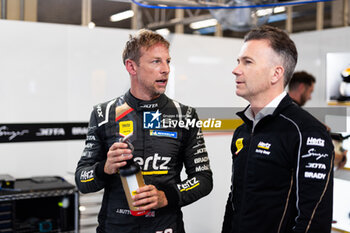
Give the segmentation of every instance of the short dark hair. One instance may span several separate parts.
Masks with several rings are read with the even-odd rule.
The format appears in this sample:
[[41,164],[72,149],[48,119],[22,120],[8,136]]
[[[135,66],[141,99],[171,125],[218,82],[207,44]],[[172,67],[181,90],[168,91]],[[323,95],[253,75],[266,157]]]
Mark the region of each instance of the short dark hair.
[[134,61],[139,65],[139,60],[142,54],[141,53],[141,48],[143,47],[147,49],[151,47],[156,44],[160,43],[164,45],[165,47],[169,49],[170,44],[164,37],[157,33],[150,30],[144,29],[140,29],[135,36],[130,35],[123,52],[122,59],[125,66],[125,60],[130,59]]
[[279,55],[281,56],[285,72],[284,77],[284,86],[287,86],[291,78],[295,68],[297,61],[298,55],[296,47],[294,42],[290,38],[287,33],[282,30],[278,28],[267,25],[262,26],[257,28],[250,31],[244,38],[244,42],[252,40],[268,40],[272,49]]
[[304,71],[300,71],[298,72],[294,72],[294,73],[289,83],[289,90],[293,90],[297,88],[300,83],[302,83],[308,86],[311,86],[314,82],[315,84],[316,80],[314,76]]

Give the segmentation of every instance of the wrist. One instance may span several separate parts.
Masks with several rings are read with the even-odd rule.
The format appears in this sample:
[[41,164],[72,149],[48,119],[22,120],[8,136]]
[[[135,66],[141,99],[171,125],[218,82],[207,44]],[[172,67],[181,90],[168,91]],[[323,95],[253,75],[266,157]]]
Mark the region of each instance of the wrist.
[[168,204],[168,200],[165,193],[163,192],[165,191],[159,191],[161,194],[161,208],[164,207],[166,207]]
[[168,186],[166,187],[162,187],[162,190],[164,194],[167,201],[167,206],[173,207],[178,205],[179,201],[179,197],[175,188],[171,187],[172,186]]
[[103,180],[108,179],[109,175],[110,176],[109,174],[105,172],[105,168],[106,160],[105,160],[98,162],[96,168],[95,167],[95,172],[97,177]]

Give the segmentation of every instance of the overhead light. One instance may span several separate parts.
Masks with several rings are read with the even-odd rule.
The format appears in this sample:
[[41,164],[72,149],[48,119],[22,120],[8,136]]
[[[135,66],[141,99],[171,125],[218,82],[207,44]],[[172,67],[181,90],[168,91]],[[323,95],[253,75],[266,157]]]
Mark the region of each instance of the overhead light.
[[132,10],[129,10],[115,14],[111,16],[110,15],[110,20],[111,22],[115,22],[130,18],[134,16],[134,12]]
[[170,31],[168,28],[164,28],[156,30],[157,33],[165,37],[169,35]]
[[286,8],[282,6],[278,6],[280,7],[275,7],[273,13],[274,11],[274,15],[275,14],[281,13],[286,11]]
[[217,24],[217,20],[215,19],[210,19],[206,20],[194,22],[190,24],[190,28],[195,29],[205,28],[207,27],[216,26]]
[[261,9],[256,11],[256,15],[259,17],[260,17],[272,14],[273,13],[273,9],[272,8],[269,8],[265,9]]

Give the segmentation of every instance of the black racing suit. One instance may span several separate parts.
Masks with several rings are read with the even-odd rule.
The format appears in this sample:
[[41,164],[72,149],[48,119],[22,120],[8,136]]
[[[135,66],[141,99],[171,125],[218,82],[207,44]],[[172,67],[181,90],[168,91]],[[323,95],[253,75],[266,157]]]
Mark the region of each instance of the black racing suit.
[[233,168],[231,192],[227,204],[222,233],[330,233],[332,216],[333,180],[333,144],[325,126],[308,113],[292,102],[291,98],[287,95],[282,100],[271,116],[267,115],[258,122],[253,130],[253,123],[245,116],[244,111],[237,114],[243,119],[244,124],[237,128],[234,134],[231,147],[233,162]]
[[[212,189],[212,174],[202,132],[191,124],[198,120],[195,109],[181,104],[168,98],[164,94],[152,101],[142,101],[137,99],[128,92],[126,94],[111,101],[95,106],[91,115],[85,148],[76,170],[75,177],[78,188],[82,193],[94,192],[104,189],[102,206],[98,218],[99,224],[97,231],[102,232],[141,233],[180,233],[184,232],[181,207],[191,203],[208,194]],[[134,159],[140,166],[143,172],[145,183],[154,185],[160,190],[164,191],[168,201],[168,206],[156,210],[152,210],[145,216],[136,217],[131,215],[128,206],[119,174],[110,175],[104,174],[104,167],[108,150],[113,143],[118,142],[122,135],[127,135],[132,132],[130,140],[135,149],[133,153]],[[188,178],[181,181],[180,174],[184,164]],[[189,127],[185,123],[190,122]]]

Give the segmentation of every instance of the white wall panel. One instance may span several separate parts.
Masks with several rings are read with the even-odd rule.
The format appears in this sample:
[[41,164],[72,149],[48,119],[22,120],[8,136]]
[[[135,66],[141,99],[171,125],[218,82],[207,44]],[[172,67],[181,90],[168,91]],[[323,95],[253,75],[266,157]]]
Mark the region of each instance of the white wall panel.
[[[0,102],[2,107],[5,111],[1,115],[0,122],[17,122],[56,121],[64,119],[66,114],[67,91],[66,86],[67,78],[67,38],[65,27],[49,27],[48,25],[34,24],[20,24],[14,21],[0,21],[1,32],[0,43]],[[43,112],[43,107],[47,110]]]
[[130,30],[115,30],[101,29],[97,28],[93,30],[81,27],[68,27],[68,39],[67,41],[69,65],[68,70],[68,105],[69,120],[87,121],[93,105],[112,99],[127,91],[129,87],[129,77],[124,67],[121,54],[124,48],[125,41],[127,41]]
[[223,107],[244,106],[246,102],[234,95],[235,85],[235,80],[232,71],[235,64],[237,64],[236,60],[243,40],[183,35],[175,35],[170,36],[172,63],[175,69],[173,70],[175,78],[175,98],[179,101],[197,107]]

